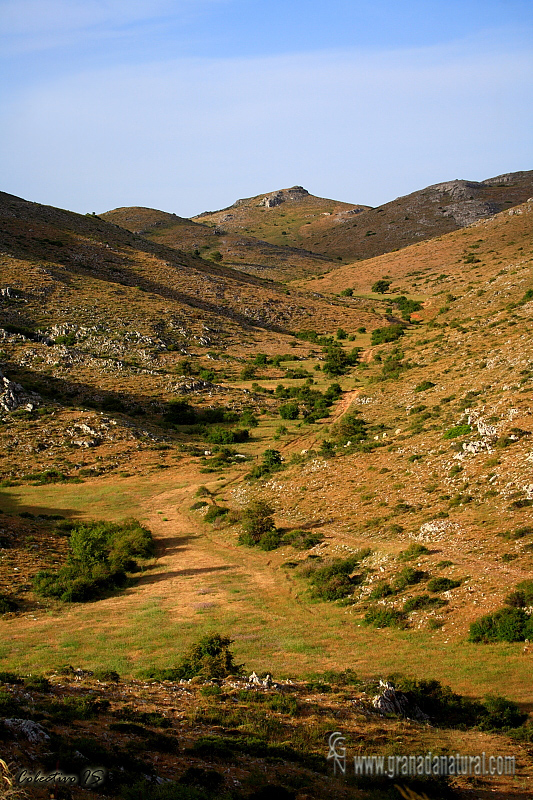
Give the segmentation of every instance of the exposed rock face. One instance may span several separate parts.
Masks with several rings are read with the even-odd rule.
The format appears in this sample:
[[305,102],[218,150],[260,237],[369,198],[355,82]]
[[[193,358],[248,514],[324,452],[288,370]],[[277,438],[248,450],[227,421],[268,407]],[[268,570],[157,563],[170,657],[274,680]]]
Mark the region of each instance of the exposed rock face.
[[21,385],[14,382],[5,377],[0,370],[0,412],[8,413],[16,410],[21,407],[24,407],[30,411],[40,403],[41,399],[39,395],[33,392],[24,389]]
[[309,192],[299,185],[286,190],[280,190],[264,197],[259,203],[259,206],[270,208],[280,205],[288,200],[296,201],[300,200],[309,195]]
[[373,707],[382,714],[396,716],[406,717],[418,720],[427,720],[430,718],[415,704],[411,703],[409,699],[404,693],[397,691],[392,683],[380,680],[381,694],[375,696],[372,701]]

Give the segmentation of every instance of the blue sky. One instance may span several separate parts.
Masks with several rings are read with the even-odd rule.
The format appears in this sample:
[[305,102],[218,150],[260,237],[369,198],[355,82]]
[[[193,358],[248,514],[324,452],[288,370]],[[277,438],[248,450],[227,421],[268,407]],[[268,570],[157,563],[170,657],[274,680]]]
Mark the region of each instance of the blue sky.
[[533,2],[527,0],[331,0],[327,3],[314,0],[23,0],[0,0],[0,65],[3,91],[0,109],[0,189],[33,200],[82,212],[106,210],[123,205],[151,206],[186,216],[228,205],[236,199],[301,183],[314,194],[375,206],[433,183],[458,177],[479,180],[505,172],[533,168]]

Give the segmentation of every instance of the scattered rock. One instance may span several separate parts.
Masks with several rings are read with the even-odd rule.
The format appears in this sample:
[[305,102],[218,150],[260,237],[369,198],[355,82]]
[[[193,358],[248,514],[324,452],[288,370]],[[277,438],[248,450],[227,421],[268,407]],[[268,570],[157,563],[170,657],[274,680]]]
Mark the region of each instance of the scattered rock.
[[15,718],[4,719],[4,725],[16,735],[23,735],[31,744],[39,744],[50,739],[49,735],[41,725],[31,720],[27,720]]

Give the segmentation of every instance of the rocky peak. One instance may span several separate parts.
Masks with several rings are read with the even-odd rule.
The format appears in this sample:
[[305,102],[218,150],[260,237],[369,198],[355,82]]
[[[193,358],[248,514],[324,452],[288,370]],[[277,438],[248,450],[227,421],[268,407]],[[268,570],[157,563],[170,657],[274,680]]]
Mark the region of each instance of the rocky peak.
[[261,199],[258,205],[269,208],[277,206],[288,200],[291,201],[298,201],[310,195],[309,192],[301,186],[294,186],[284,190],[279,190],[266,196]]

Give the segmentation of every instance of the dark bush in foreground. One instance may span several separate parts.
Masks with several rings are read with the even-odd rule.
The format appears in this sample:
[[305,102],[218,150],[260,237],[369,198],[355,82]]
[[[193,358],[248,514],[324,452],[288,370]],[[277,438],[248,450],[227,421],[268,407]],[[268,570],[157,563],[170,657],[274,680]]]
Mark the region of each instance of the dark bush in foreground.
[[445,728],[465,728],[477,726],[484,730],[497,730],[515,727],[522,724],[528,715],[522,714],[515,703],[502,697],[487,697],[483,702],[470,700],[455,693],[447,686],[443,686],[438,680],[420,680],[403,676],[393,675],[389,679],[393,681],[397,689],[406,694],[411,703],[416,704],[424,713],[428,715],[433,723]]
[[18,604],[12,599],[8,596],[4,594],[0,594],[0,614],[10,613],[17,610]]
[[133,571],[138,567],[136,558],[147,558],[154,554],[154,543],[150,531],[134,519],[120,523],[96,522],[63,524],[63,529],[70,529],[70,552],[65,565],[58,570],[41,570],[34,576],[33,583],[35,591],[42,596],[57,598],[67,602],[82,602],[87,601],[124,586],[127,580],[126,571]]
[[503,697],[497,696],[487,696],[483,702],[486,712],[480,722],[480,726],[482,730],[497,730],[515,728],[523,724],[527,718],[528,715],[521,712],[517,704]]
[[533,620],[522,608],[506,607],[493,613],[482,617],[470,625],[469,641],[486,643],[499,641],[512,642],[522,641],[526,638],[533,638]]
[[172,680],[189,679],[198,675],[207,679],[214,679],[241,674],[244,665],[235,664],[234,656],[230,649],[233,640],[218,634],[207,635],[191,646],[190,650],[175,668],[152,670],[147,676],[160,680]]

